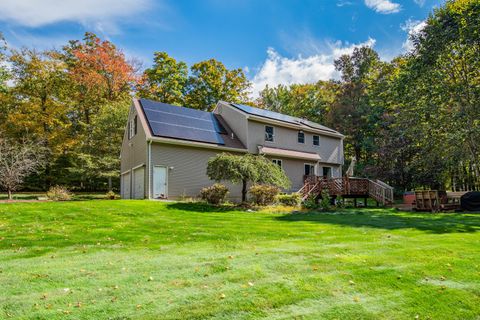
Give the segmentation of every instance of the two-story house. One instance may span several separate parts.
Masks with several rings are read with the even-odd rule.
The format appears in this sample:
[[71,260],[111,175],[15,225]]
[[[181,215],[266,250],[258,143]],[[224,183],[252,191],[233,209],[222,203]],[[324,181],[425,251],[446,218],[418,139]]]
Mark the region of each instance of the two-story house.
[[[304,175],[314,175],[340,178],[343,164],[343,135],[334,130],[310,121],[244,105],[220,101],[213,112],[206,112],[162,103],[144,99],[134,99],[130,112],[121,151],[121,196],[126,199],[161,198],[175,199],[184,196],[192,197],[197,196],[202,188],[213,183],[206,175],[207,162],[212,157],[221,152],[236,154],[252,153],[264,155],[282,168],[293,183],[289,192],[297,191],[302,187]],[[227,185],[230,190],[230,199],[235,200],[241,199],[241,185]]]

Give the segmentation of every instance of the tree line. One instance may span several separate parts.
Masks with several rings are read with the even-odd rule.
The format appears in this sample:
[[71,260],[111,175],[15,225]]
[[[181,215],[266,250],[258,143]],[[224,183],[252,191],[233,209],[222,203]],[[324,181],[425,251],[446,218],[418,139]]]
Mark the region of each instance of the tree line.
[[29,48],[10,50],[3,40],[0,46],[0,139],[11,144],[27,140],[34,143],[43,155],[43,166],[26,179],[25,188],[43,190],[57,184],[80,190],[103,190],[118,187],[120,147],[132,95],[209,111],[213,109],[218,100],[244,103],[304,118],[330,126],[346,135],[345,143],[346,167],[353,156],[357,161],[355,175],[383,179],[400,191],[416,188],[480,189],[480,32],[480,3],[475,0],[448,1],[431,13],[422,30],[412,35],[413,50],[388,62],[381,60],[377,52],[369,47],[361,47],[335,61],[335,67],[340,75],[340,79],[307,84],[280,85],[263,89],[255,100],[250,98],[250,84],[242,69],[228,69],[219,61],[212,59],[189,65],[162,52],[155,52],[152,66],[142,71],[138,62],[129,60],[114,44],[88,32],[82,40],[71,40],[60,49],[41,51]]

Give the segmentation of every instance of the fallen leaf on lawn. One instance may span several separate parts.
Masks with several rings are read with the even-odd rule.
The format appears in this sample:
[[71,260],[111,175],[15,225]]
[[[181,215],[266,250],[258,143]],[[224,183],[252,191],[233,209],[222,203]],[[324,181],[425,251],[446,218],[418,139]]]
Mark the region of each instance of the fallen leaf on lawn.
[[318,267],[313,267],[313,271],[317,271],[318,269]]
[[248,282],[248,284],[251,288],[252,287],[255,285],[251,282]]
[[45,292],[41,297],[42,300],[45,300],[47,298],[47,294]]
[[350,285],[354,285],[356,283],[354,281],[350,280],[349,283]]
[[115,296],[111,298],[111,302],[115,302],[117,300],[117,296],[116,298]]
[[353,298],[354,302],[359,302],[360,301],[359,297],[355,297]]
[[153,281],[153,277],[151,275],[148,279],[148,281]]
[[440,279],[441,281],[445,281],[447,279],[443,276],[441,276]]
[[137,304],[136,307],[136,309],[139,309],[143,306],[141,304]]
[[65,314],[69,314],[72,312],[68,310],[64,310],[63,313]]
[[226,295],[222,293],[221,295],[220,293],[220,299],[225,299],[226,297]]
[[120,286],[116,285],[112,288],[116,290],[120,288],[118,287]]
[[80,308],[82,307],[82,303],[81,302],[77,302],[75,306],[75,307]]
[[231,255],[228,256],[229,259],[233,259],[235,257]]
[[69,288],[65,288],[62,290],[66,293],[67,293],[71,290]]

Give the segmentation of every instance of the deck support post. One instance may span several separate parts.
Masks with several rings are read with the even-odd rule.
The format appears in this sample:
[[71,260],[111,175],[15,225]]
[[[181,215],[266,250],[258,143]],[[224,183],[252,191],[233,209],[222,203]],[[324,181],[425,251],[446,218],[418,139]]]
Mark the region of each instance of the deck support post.
[[357,208],[357,199],[355,196],[354,201],[354,207]]
[[364,206],[367,207],[368,207],[368,201],[367,203],[368,199],[369,198],[364,198]]

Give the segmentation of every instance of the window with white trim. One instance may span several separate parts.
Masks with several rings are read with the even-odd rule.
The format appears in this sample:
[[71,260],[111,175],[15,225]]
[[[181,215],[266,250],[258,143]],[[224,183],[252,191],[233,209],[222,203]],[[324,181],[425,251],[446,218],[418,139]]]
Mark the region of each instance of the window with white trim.
[[315,165],[311,164],[305,164],[304,167],[304,175],[308,176],[309,175],[315,175]]
[[330,167],[323,167],[322,171],[324,179],[325,178],[331,178],[332,176],[332,168]]
[[313,145],[315,146],[319,146],[319,136],[317,135],[313,135]]
[[303,131],[299,131],[297,137],[297,142],[303,144],[305,143],[305,133]]
[[136,115],[131,119],[129,120],[128,127],[128,138],[131,139],[136,135],[137,131],[137,115]]
[[265,126],[265,141],[270,142],[274,142],[274,127],[270,126]]
[[272,161],[273,163],[278,165],[281,169],[282,167],[282,160],[278,159],[273,159]]

